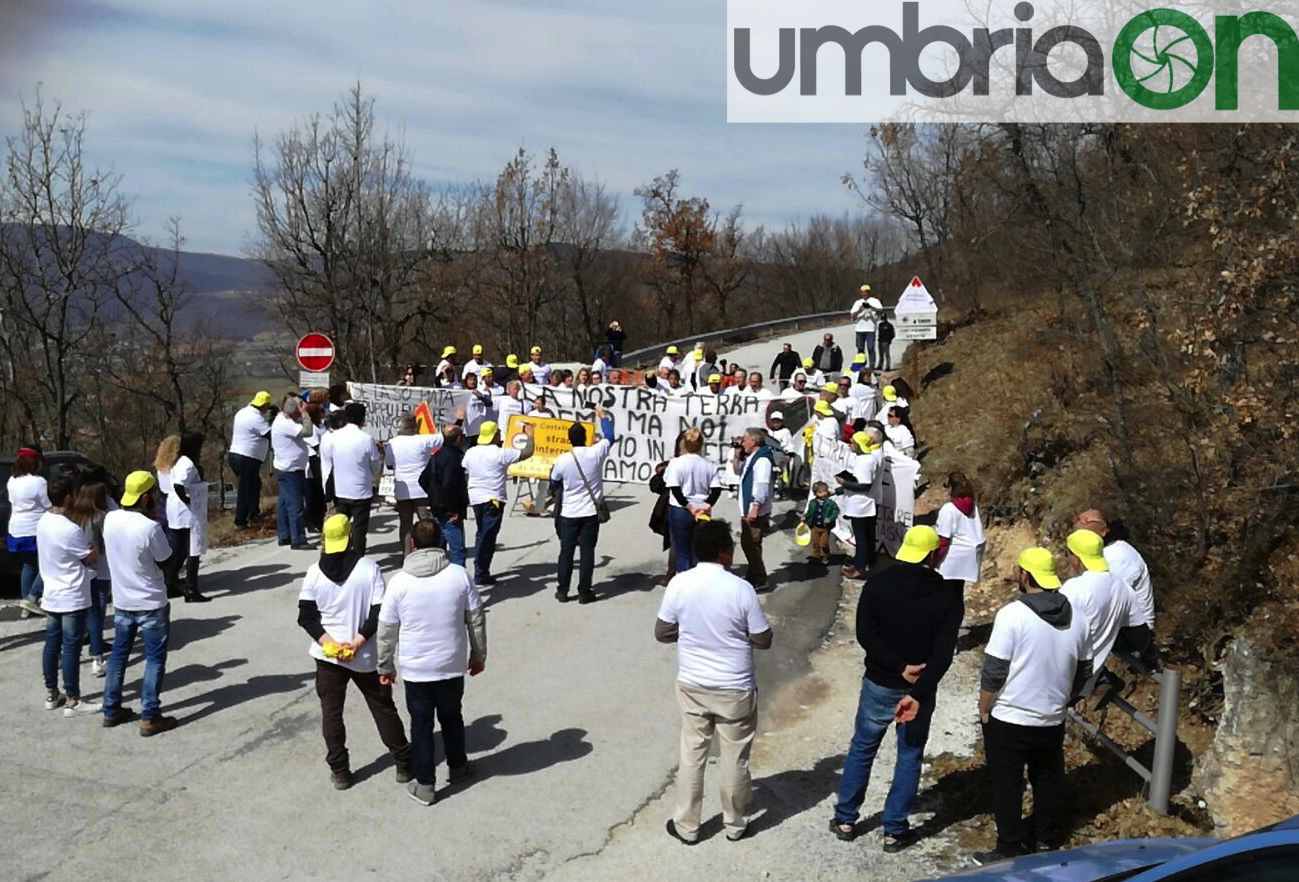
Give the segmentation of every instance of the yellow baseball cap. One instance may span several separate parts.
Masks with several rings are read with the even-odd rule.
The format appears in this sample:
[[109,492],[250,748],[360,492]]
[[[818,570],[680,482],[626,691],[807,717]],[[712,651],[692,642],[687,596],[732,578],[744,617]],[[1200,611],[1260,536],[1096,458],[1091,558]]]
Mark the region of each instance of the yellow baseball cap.
[[1100,535],[1088,529],[1079,529],[1067,536],[1067,548],[1080,559],[1087,570],[1098,572],[1108,572],[1110,567],[1103,555],[1103,540]]
[[156,480],[150,472],[144,471],[134,471],[125,478],[124,491],[120,501],[123,507],[130,507],[136,504],[142,496],[156,485]]
[[483,348],[481,344],[475,344],[472,348],[472,355],[481,355],[483,352]]
[[896,390],[893,386],[887,385],[882,390],[882,394],[885,401],[896,401],[898,397]]
[[499,425],[494,421],[486,421],[481,424],[479,431],[478,440],[478,445],[484,445],[493,443],[499,432]]
[[509,354],[506,359],[506,367],[517,369],[519,366],[518,357],[514,354]]
[[707,379],[708,384],[712,384],[716,383],[720,384],[722,381],[722,375],[715,373],[709,375]]
[[542,354],[542,347],[537,345],[533,345],[530,350],[530,354],[534,355],[538,355]]
[[881,445],[875,443],[870,434],[864,431],[855,433],[852,437],[852,440],[863,453],[869,453],[876,449],[880,449]]
[[1017,562],[1020,568],[1030,573],[1039,587],[1049,590],[1057,589],[1061,586],[1061,582],[1056,573],[1054,558],[1048,549],[1041,547],[1032,547],[1022,551],[1019,556]]
[[493,368],[489,366],[485,366],[479,370],[479,376],[482,377],[492,376],[494,373]]
[[457,350],[455,346],[449,345],[443,348],[442,354],[442,358],[446,358],[452,355],[457,354]]
[[526,375],[531,377],[534,371],[529,363],[525,363],[520,369],[519,372],[520,376]]
[[823,392],[830,393],[838,394],[838,384],[833,382],[827,382],[823,387]]
[[860,288],[860,293],[869,293],[871,290],[871,286],[868,284],[863,284]]
[[855,364],[865,364],[867,361],[866,355],[864,353],[860,353],[855,356],[854,361]]
[[352,521],[345,514],[335,514],[327,519],[323,525],[323,551],[327,554],[337,553],[347,549],[351,537]]
[[940,544],[938,535],[933,527],[923,525],[910,527],[904,536],[903,542],[894,557],[897,561],[916,564],[921,563],[931,553],[938,548]]
[[667,355],[678,355],[679,351],[678,347],[674,345],[667,347],[666,352]]
[[270,393],[266,391],[258,391],[251,400],[251,405],[258,408],[263,407],[270,404],[272,399]]
[[834,416],[835,412],[828,402],[819,399],[814,405],[813,410],[818,414],[825,416]]
[[700,348],[695,348],[692,353],[696,359],[702,359],[704,356],[704,350]]
[[803,360],[803,366],[808,369],[814,368],[814,360],[810,357],[805,357]]

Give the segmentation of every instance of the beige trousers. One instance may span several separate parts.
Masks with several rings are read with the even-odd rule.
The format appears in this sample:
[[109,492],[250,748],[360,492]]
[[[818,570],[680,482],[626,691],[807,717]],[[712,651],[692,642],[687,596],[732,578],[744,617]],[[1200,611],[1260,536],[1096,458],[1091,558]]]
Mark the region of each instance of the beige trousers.
[[757,720],[756,691],[719,689],[691,686],[678,682],[677,689],[682,718],[679,767],[677,779],[677,805],[674,822],[677,832],[688,841],[697,838],[700,824],[705,767],[715,731],[719,742],[718,772],[724,827],[728,835],[737,836],[745,829],[751,798],[751,781],[748,763]]

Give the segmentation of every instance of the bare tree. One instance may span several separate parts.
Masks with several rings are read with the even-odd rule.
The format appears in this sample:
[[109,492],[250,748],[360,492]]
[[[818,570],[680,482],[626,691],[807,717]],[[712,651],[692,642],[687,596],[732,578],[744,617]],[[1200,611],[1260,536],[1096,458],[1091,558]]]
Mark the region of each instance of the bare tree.
[[[635,195],[642,200],[642,218],[634,233],[633,243],[647,255],[642,267],[642,276],[652,292],[659,310],[661,333],[689,333],[696,330],[696,309],[703,288],[702,266],[716,246],[716,232],[711,221],[709,201],[701,197],[683,197],[679,195],[679,171],[674,169],[635,190]],[[678,306],[683,306],[686,318],[685,327],[677,327],[675,319]]]
[[561,195],[560,206],[559,237],[562,243],[563,265],[571,287],[573,304],[583,332],[585,345],[599,339],[601,327],[608,317],[611,288],[608,268],[609,252],[622,242],[623,230],[619,220],[619,203],[617,198],[609,195],[603,182],[571,174]]

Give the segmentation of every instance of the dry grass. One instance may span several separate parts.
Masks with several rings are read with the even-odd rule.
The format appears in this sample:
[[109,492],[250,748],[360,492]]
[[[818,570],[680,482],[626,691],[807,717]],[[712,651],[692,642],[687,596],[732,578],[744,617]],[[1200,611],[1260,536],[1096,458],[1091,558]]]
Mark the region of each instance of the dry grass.
[[232,511],[226,510],[213,512],[210,517],[208,527],[208,542],[211,547],[234,547],[253,540],[276,537],[275,509],[277,497],[262,497],[261,505],[264,515],[260,523],[245,529],[240,529],[235,526]]

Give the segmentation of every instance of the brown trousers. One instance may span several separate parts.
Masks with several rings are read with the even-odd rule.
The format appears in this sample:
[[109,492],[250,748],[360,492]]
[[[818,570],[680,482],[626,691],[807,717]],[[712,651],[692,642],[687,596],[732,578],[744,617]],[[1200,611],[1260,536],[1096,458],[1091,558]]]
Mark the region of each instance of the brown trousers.
[[344,705],[349,682],[356,685],[364,697],[382,741],[400,767],[409,766],[412,751],[393,699],[392,687],[380,684],[378,672],[357,672],[338,664],[316,659],[316,687],[322,710],[322,730],[327,750],[326,760],[332,772],[350,770],[344,719]]
[[823,527],[811,527],[811,556],[819,558],[829,558],[831,552],[830,541],[830,532],[829,528]]
[[762,540],[769,527],[770,516],[761,516],[751,522],[741,517],[740,522],[741,547],[747,563],[745,578],[755,589],[762,590],[768,581],[768,575],[763,558]]

